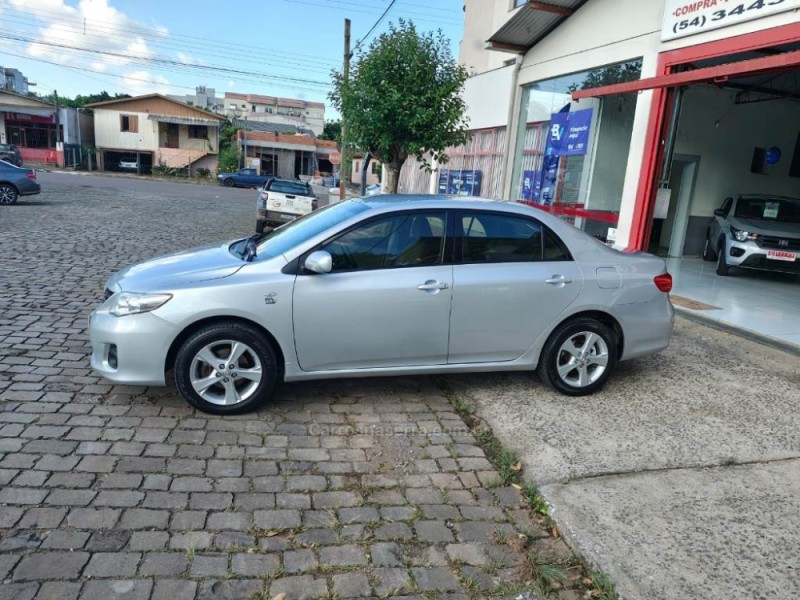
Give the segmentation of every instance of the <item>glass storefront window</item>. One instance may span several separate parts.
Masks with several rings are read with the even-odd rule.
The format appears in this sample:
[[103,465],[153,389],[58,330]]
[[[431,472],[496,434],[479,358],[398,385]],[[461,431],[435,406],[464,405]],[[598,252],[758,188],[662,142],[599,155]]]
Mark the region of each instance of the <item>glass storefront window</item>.
[[637,93],[623,94],[572,101],[571,92],[639,79],[641,75],[641,59],[629,61],[531,84],[523,88],[521,114],[514,168],[512,193],[516,200],[544,208],[558,215],[603,241],[608,241],[610,230],[616,229],[621,201],[637,99]]

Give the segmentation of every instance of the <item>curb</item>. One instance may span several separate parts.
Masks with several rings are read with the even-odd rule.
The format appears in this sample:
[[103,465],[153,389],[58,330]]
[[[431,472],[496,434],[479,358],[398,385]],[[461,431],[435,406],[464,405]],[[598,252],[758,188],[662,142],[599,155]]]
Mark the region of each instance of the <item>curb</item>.
[[785,352],[800,357],[800,346],[736,325],[681,307],[674,306],[675,313],[686,319],[715,329],[721,331],[728,332],[771,348]]

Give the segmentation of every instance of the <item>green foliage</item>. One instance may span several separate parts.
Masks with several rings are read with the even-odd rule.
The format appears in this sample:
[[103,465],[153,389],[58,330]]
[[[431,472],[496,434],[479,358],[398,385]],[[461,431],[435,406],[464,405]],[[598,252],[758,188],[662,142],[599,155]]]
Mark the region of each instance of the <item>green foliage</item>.
[[[60,106],[65,107],[79,108],[89,104],[124,98],[130,98],[131,96],[127,94],[118,94],[111,95],[105,91],[95,94],[83,95],[79,94],[73,99],[66,97],[59,96],[58,101]],[[51,103],[55,103],[55,97],[53,93],[40,98],[43,100]]]
[[233,147],[232,139],[236,133],[236,132],[242,128],[234,126],[230,120],[226,118],[220,129],[219,138],[220,154],[223,150]]
[[229,172],[238,170],[240,162],[240,153],[236,147],[230,145],[222,150],[220,150],[218,158],[218,172]]
[[324,125],[322,134],[318,138],[324,140],[335,141],[340,144],[341,140],[341,120],[328,120]]
[[344,81],[342,73],[333,71],[334,88],[328,97],[347,120],[347,143],[367,151],[379,159],[387,170],[390,191],[396,193],[399,171],[408,156],[414,156],[430,171],[429,156],[441,162],[447,162],[446,148],[465,143],[468,139],[465,103],[460,95],[468,73],[451,55],[448,42],[441,32],[419,33],[413,23],[400,19],[397,25],[390,24],[388,31],[374,40],[366,52],[360,52],[351,66],[349,83]]
[[160,175],[164,176],[167,175],[171,175],[173,170],[169,167],[162,161],[152,167],[152,173],[155,175]]
[[207,178],[209,177],[211,173],[210,169],[204,167],[200,167],[196,169],[197,176],[203,178]]

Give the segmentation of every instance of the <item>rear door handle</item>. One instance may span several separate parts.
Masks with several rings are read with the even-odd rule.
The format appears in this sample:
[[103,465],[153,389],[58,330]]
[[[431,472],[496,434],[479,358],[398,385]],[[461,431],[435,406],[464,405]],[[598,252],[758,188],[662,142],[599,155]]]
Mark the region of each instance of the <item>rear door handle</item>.
[[551,278],[545,280],[545,283],[552,285],[560,285],[569,284],[573,282],[572,278],[565,277],[567,276],[557,274],[552,276]]
[[449,285],[446,283],[441,283],[435,280],[429,280],[422,284],[418,285],[417,289],[421,291],[435,291],[448,289]]

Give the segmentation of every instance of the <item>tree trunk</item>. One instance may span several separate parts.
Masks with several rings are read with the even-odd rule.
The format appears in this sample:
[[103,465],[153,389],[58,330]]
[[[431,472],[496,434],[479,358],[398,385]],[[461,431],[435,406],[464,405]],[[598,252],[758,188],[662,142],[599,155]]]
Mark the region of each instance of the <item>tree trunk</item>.
[[390,163],[385,165],[384,165],[387,175],[387,179],[386,192],[390,194],[394,194],[398,193],[399,179],[401,167],[399,167]]

